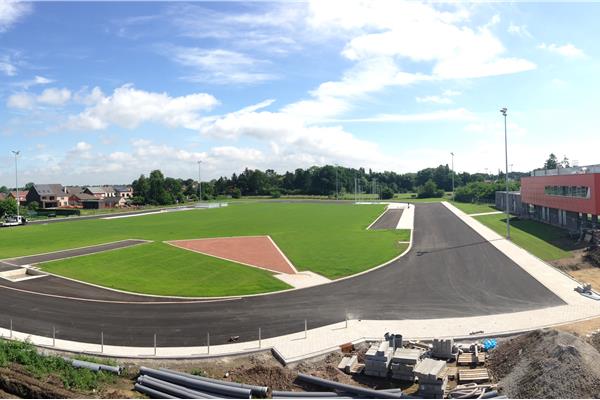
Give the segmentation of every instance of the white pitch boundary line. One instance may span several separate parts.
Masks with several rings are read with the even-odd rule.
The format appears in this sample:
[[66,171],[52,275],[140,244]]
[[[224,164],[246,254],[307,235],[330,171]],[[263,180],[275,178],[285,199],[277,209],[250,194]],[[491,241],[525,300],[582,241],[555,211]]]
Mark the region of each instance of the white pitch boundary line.
[[[208,256],[235,263],[276,273],[277,274],[281,274],[282,272],[267,268],[231,259],[224,257],[218,256],[197,250],[181,247],[174,244],[170,243],[170,241],[163,242],[177,248],[190,251]],[[250,237],[257,238],[266,238],[270,239],[273,244],[278,251],[283,255],[281,251],[268,235],[262,235],[258,236],[251,236],[229,237],[222,238],[224,239],[246,238]],[[209,240],[222,239],[215,236],[215,238],[208,238],[198,239],[196,240]],[[187,240],[179,240],[176,242],[187,241],[192,241],[196,239],[191,239]],[[297,273],[296,269],[290,264],[291,268]],[[287,260],[285,256],[283,257]]]
[[272,244],[280,254],[283,258],[294,271],[297,275],[298,271],[287,257],[282,251],[272,238],[268,235],[266,237],[270,240]]
[[[85,246],[54,251],[34,254],[14,257],[10,257],[5,259],[0,259],[0,262],[6,263],[10,265],[7,261],[20,259],[28,257],[34,257],[38,256],[58,253],[62,252],[71,251],[89,248],[102,246],[112,244],[124,242],[132,240],[147,242],[151,242],[150,240],[140,239],[135,239],[129,238],[131,239],[124,239],[115,241],[96,244]],[[94,254],[93,252],[89,254]]]
[[385,213],[389,210],[389,205],[387,205],[383,212],[366,228],[366,230],[370,230],[370,229],[378,220],[382,218]]

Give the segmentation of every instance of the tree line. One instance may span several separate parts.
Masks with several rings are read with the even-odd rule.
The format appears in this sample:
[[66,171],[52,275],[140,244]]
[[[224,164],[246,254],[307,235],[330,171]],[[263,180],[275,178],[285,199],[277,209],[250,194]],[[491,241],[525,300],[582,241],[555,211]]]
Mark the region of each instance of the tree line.
[[[419,192],[420,197],[439,197],[452,190],[452,172],[447,164],[432,168],[426,168],[414,173],[399,174],[391,171],[377,172],[370,170],[350,168],[340,166],[326,165],[310,167],[306,169],[300,168],[280,174],[273,170],[246,169],[238,174],[202,182],[202,194],[196,180],[165,177],[160,170],[152,171],[148,176],[142,175],[132,183],[134,194],[133,203],[138,204],[150,204],[163,205],[201,198],[205,200],[222,196],[229,196],[236,198],[243,196],[265,196],[278,197],[284,195],[308,195],[331,196],[355,193],[378,194],[385,198],[389,198],[395,193]],[[454,175],[454,184],[456,188],[478,182],[490,182],[504,179],[504,175],[501,171],[496,174],[459,172]],[[516,181],[524,174],[516,172],[509,174],[510,178]]]

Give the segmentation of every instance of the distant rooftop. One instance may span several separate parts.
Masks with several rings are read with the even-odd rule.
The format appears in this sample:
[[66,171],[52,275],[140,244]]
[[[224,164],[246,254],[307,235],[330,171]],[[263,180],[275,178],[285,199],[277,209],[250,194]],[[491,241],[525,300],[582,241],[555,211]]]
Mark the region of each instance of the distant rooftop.
[[545,176],[564,175],[581,174],[600,173],[600,164],[594,164],[596,165],[580,166],[576,166],[564,168],[548,169],[536,169],[531,172],[531,176]]

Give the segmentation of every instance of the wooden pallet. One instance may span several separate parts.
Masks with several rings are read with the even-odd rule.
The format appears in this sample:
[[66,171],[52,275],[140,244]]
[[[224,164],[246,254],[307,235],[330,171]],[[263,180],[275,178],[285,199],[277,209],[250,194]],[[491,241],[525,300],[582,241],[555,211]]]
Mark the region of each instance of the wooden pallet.
[[485,382],[489,381],[489,374],[487,368],[477,368],[475,369],[459,369],[458,373],[459,383],[478,382]]
[[485,354],[483,353],[478,353],[477,357],[476,358],[474,353],[463,353],[458,356],[457,363],[458,366],[464,366],[484,364],[485,362]]

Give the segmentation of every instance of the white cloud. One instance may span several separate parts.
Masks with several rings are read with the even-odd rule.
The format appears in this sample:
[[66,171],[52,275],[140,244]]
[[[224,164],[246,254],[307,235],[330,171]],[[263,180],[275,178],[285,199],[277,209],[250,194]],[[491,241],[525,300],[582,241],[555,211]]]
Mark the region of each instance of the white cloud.
[[10,96],[7,101],[7,105],[9,108],[24,109],[31,109],[35,107],[36,101],[34,96],[28,93],[23,92],[19,93],[16,93]]
[[517,25],[511,22],[509,25],[508,30],[507,28],[508,33],[519,36],[524,37],[533,38],[533,36],[528,30],[526,25]]
[[430,95],[428,96],[416,97],[416,101],[419,103],[425,103],[444,104],[452,104],[453,100],[449,98],[444,96],[434,95]]
[[543,43],[538,46],[539,48],[562,56],[568,58],[581,58],[586,56],[583,50],[576,47],[573,44],[569,43],[562,45],[558,45],[553,43],[549,44]]
[[[431,4],[401,1],[360,2],[356,1],[313,1],[311,5],[313,25],[327,29],[336,26],[341,29],[352,30],[358,32],[346,45],[342,53],[349,60],[361,60],[376,57],[401,57],[411,61],[433,63],[432,76],[443,79],[471,78],[514,73],[533,69],[536,65],[526,60],[502,57],[506,50],[498,38],[493,35],[487,26],[472,28],[459,24],[467,15],[458,5],[454,12],[443,12],[434,8]],[[492,25],[497,22],[498,18],[494,18],[490,21]]]
[[207,49],[188,47],[172,47],[167,51],[174,61],[182,65],[193,68],[194,73],[183,78],[187,80],[197,82],[204,82],[216,84],[226,84],[237,83],[254,84],[277,78],[273,75],[265,72],[260,71],[267,63],[249,56],[240,52],[221,49]]
[[75,149],[76,151],[83,152],[91,150],[92,146],[90,144],[83,141],[76,143]]
[[71,129],[94,130],[106,129],[110,124],[131,129],[135,128],[146,122],[156,122],[171,127],[182,127],[190,129],[198,129],[201,123],[199,112],[211,110],[219,102],[213,96],[205,93],[198,93],[177,97],[172,97],[165,93],[148,92],[136,89],[131,85],[124,85],[114,90],[113,94],[109,96],[103,96],[99,91],[91,91],[96,103],[88,107],[78,115],[71,116],[66,126]]
[[71,99],[71,93],[68,89],[62,88],[63,89],[55,88],[48,88],[38,95],[27,92],[18,92],[8,97],[7,105],[9,108],[24,109],[31,109],[35,108],[39,105],[53,106],[56,107],[65,105]]
[[420,122],[443,121],[467,121],[476,119],[475,115],[467,109],[461,108],[456,109],[443,110],[425,113],[403,114],[380,114],[373,117],[359,118],[339,120],[341,122],[410,122]]
[[71,98],[71,94],[70,90],[64,88],[60,89],[56,88],[48,88],[43,91],[37,98],[37,102],[43,104],[53,106],[61,106],[67,103]]
[[0,33],[6,31],[10,28],[20,19],[29,14],[32,8],[30,3],[26,2],[11,0],[2,0],[0,3]]
[[0,72],[8,76],[12,76],[16,75],[17,71],[16,67],[12,64],[6,59],[3,61],[0,60]]
[[35,76],[34,78],[26,81],[22,81],[16,85],[19,86],[25,89],[27,89],[30,87],[38,85],[46,85],[55,82],[54,80],[41,76]]

